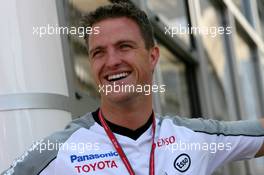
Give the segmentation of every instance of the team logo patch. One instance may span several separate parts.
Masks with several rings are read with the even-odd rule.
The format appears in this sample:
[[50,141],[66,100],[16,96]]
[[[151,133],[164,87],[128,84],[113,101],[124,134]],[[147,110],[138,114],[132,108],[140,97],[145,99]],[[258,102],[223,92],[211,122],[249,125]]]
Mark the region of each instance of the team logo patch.
[[180,172],[184,172],[188,170],[191,164],[191,160],[189,156],[190,155],[188,155],[184,153],[184,154],[179,155],[175,160],[174,163],[174,167]]

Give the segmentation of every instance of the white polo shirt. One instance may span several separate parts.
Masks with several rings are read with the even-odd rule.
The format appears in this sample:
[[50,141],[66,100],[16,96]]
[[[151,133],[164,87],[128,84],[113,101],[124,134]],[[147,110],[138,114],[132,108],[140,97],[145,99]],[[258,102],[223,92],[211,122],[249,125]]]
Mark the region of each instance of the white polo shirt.
[[[155,141],[156,145],[155,154],[155,174],[160,175],[179,175],[183,174],[194,175],[206,175],[210,174],[219,166],[231,161],[248,159],[253,158],[264,142],[264,130],[257,121],[221,122],[213,120],[193,119],[188,119],[175,116],[171,117],[167,116],[163,117],[156,115],[156,126]],[[35,145],[6,172],[6,174],[33,175],[37,174],[44,175],[110,175],[129,174],[127,170],[100,123],[97,114],[98,111],[86,115],[74,121],[63,131],[56,133],[51,136],[46,138],[36,145]],[[126,155],[136,175],[148,175],[152,133],[151,119],[143,126],[135,131],[112,124],[108,122],[109,126],[115,135]]]

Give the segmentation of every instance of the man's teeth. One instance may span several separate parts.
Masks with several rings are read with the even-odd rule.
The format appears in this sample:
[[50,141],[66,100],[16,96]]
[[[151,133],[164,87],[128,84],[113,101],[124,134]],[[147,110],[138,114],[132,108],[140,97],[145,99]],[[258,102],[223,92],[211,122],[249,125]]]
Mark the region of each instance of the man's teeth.
[[108,76],[108,79],[109,81],[122,78],[127,76],[129,74],[127,72],[123,72],[123,73],[112,75]]

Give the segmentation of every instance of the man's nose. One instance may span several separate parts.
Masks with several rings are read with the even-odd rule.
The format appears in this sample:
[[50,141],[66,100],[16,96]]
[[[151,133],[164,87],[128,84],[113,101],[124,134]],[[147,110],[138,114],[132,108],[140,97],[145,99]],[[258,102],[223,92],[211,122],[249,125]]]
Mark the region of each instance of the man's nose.
[[122,62],[120,57],[117,52],[113,49],[109,49],[107,56],[106,62],[106,66],[110,68],[115,68],[119,66]]

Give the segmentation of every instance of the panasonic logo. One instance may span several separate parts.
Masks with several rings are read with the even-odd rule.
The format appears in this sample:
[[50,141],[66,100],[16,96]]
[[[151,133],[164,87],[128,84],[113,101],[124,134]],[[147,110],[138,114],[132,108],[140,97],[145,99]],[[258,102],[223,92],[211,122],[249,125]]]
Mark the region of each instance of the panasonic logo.
[[98,154],[96,154],[82,155],[81,156],[73,155],[70,156],[71,163],[77,162],[81,162],[89,160],[97,159],[102,158],[113,157],[118,156],[118,153],[116,152],[112,152],[112,151],[108,153]]

